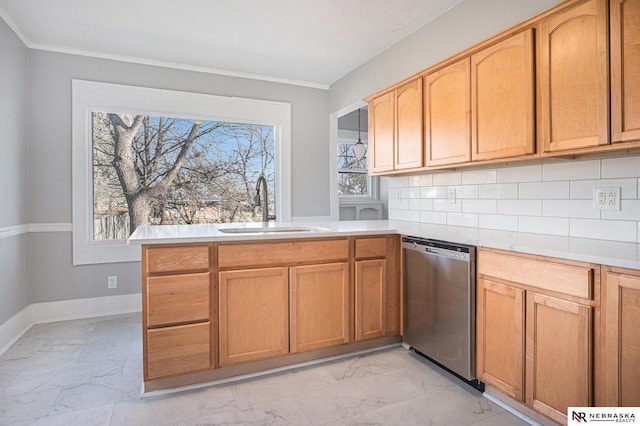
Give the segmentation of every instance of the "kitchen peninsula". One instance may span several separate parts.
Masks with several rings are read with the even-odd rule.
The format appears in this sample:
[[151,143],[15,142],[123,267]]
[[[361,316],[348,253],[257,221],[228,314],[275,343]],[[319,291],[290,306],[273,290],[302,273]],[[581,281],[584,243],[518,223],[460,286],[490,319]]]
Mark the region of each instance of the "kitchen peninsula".
[[311,224],[243,224],[141,227],[130,237],[129,243],[142,244],[143,348],[145,392],[219,379],[400,343],[400,236],[383,221]]

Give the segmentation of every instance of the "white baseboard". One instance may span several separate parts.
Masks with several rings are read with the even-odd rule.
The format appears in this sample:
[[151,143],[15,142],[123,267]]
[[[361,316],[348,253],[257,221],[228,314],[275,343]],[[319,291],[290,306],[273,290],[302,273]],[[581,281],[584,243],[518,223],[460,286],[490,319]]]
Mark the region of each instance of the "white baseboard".
[[30,329],[33,324],[33,316],[32,305],[27,305],[27,306],[0,325],[0,355],[4,354],[20,337]]
[[28,305],[0,326],[0,355],[7,351],[17,340],[35,324],[45,323],[120,314],[140,312],[142,306],[141,293],[133,294],[69,300],[51,302],[33,303]]

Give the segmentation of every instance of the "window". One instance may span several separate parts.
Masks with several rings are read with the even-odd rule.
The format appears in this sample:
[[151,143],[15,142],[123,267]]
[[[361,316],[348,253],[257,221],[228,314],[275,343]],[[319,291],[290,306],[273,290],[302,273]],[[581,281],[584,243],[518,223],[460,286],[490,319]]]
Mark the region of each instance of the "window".
[[366,154],[360,159],[357,158],[354,151],[355,142],[351,141],[338,140],[338,192],[339,196],[365,196],[369,195],[369,181],[367,173],[367,159]]
[[[377,199],[376,179],[368,176],[367,123],[367,108],[363,107],[338,118],[337,150],[338,164],[338,194],[341,199],[350,198],[360,199],[365,197]],[[364,153],[360,158],[356,155],[357,149]]]
[[290,104],[73,80],[73,240],[74,264],[99,263],[140,260],[139,247],[126,245],[126,239],[138,225],[183,224],[261,221],[261,214],[253,205],[257,178],[262,175],[267,179],[270,198],[268,211],[283,221],[290,221],[290,108]]
[[126,239],[138,226],[172,224],[256,222],[262,219],[254,205],[255,183],[260,175],[267,179],[270,213],[275,215],[274,197],[275,189],[273,126],[217,121],[206,121],[180,118],[97,111],[92,113],[93,187],[93,240]]

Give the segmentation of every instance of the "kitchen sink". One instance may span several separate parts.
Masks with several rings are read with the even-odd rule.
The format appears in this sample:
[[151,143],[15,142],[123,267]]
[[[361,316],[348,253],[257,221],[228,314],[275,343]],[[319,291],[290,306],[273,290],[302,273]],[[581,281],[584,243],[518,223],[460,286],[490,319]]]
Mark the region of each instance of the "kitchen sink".
[[218,228],[219,232],[231,234],[259,234],[282,233],[301,233],[323,231],[329,231],[329,228],[318,227],[314,226],[283,226],[281,227],[275,226],[273,227],[222,227]]

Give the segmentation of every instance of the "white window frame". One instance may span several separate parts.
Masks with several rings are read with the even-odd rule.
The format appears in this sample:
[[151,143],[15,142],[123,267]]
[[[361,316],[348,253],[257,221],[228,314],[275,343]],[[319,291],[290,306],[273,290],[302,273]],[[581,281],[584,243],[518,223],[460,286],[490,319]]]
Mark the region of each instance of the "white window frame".
[[73,79],[72,84],[72,145],[73,265],[141,261],[140,246],[128,245],[126,240],[93,240],[93,160],[91,118],[92,112],[111,111],[217,121],[226,121],[274,126],[275,156],[275,197],[277,222],[289,222],[291,218],[291,107],[289,103],[202,94],[88,81]]
[[[359,195],[338,195],[341,202],[365,201],[378,200],[378,179],[368,174],[368,168],[367,171],[367,194]],[[336,143],[336,153],[335,158],[337,161],[337,144],[349,144],[353,145],[357,143],[358,139],[358,132],[349,130],[338,129],[338,137]],[[368,133],[366,132],[360,132],[360,138],[367,147],[367,155],[369,154],[368,149]],[[337,173],[341,173],[341,169],[337,168]]]

